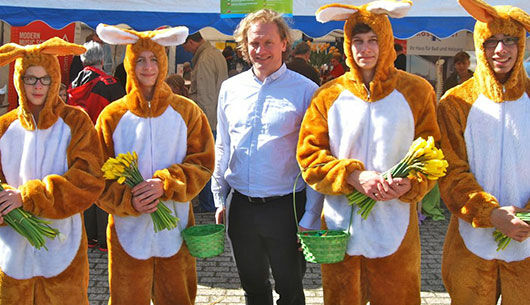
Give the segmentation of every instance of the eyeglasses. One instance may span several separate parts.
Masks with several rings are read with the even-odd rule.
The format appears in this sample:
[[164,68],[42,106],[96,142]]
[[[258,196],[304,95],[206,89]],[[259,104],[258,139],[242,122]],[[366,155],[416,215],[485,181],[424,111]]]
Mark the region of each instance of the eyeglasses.
[[47,75],[47,76],[40,77],[30,76],[24,76],[22,77],[24,84],[29,85],[34,85],[39,81],[43,86],[47,86],[51,84],[51,77]]
[[497,39],[491,38],[486,40],[483,44],[484,48],[489,49],[491,49],[496,48],[499,42],[502,42],[504,46],[513,46],[517,44],[519,39],[518,37],[505,37],[502,39]]

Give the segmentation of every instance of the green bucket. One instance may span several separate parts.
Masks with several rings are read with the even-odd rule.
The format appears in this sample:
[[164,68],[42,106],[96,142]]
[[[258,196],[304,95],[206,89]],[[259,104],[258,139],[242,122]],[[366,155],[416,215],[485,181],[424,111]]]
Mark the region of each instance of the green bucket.
[[182,235],[192,256],[199,258],[207,258],[220,255],[224,251],[225,237],[225,226],[222,224],[208,224],[206,225],[200,225],[189,227],[182,231]]
[[301,242],[303,253],[306,261],[321,264],[327,264],[336,263],[342,261],[344,258],[350,233],[338,230],[314,230],[312,231],[308,231],[298,232],[297,234]]

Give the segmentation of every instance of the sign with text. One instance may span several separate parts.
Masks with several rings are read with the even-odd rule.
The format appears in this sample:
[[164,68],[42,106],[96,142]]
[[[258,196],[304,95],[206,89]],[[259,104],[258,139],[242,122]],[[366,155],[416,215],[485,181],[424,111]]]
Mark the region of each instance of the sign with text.
[[406,55],[412,55],[437,56],[454,56],[457,52],[461,51],[474,50],[473,43],[473,34],[466,31],[462,31],[456,33],[449,37],[444,39],[439,39],[431,34],[426,32],[421,33],[407,40]]
[[[75,24],[73,23],[59,30],[52,28],[42,21],[35,21],[25,26],[19,27],[11,27],[11,42],[21,45],[30,45],[39,44],[53,37],[58,37],[69,42],[74,42]],[[18,105],[18,97],[13,84],[14,63],[11,63],[9,70],[9,93],[8,97],[9,105],[9,110],[16,108]],[[61,69],[61,76],[63,81],[69,79],[69,69],[73,56],[60,56],[58,58]]]
[[284,14],[288,15],[292,15],[293,9],[293,0],[220,0],[221,8],[221,18],[230,18],[243,17],[247,14],[255,11],[261,9],[267,8],[278,12]]

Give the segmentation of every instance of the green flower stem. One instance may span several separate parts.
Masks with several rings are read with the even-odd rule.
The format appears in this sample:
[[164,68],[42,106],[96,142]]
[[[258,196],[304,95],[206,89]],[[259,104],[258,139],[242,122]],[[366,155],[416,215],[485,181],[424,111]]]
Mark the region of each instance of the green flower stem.
[[[496,229],[493,233],[494,239],[497,244],[497,248],[496,251],[500,251],[506,249],[506,248],[510,243],[512,239],[504,234],[497,230]],[[521,213],[516,213],[516,217],[517,217],[526,222],[530,224],[530,212],[519,212]]]
[[[43,248],[47,250],[45,237],[53,240],[59,233],[59,231],[49,226],[50,222],[39,219],[30,213],[20,208],[16,208],[3,217],[5,222],[17,232],[17,233],[26,238],[31,245],[38,249]],[[0,184],[0,191],[4,191],[4,189]]]

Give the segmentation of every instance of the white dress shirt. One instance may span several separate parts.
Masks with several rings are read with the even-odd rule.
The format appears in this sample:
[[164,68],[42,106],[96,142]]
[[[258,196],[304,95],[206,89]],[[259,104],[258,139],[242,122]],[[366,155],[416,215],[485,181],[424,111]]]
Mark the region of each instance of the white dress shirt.
[[[223,204],[231,188],[245,195],[253,197],[266,197],[287,195],[292,192],[296,180],[296,191],[302,190],[307,186],[300,176],[295,180],[300,171],[296,158],[296,150],[301,122],[314,92],[318,88],[315,83],[303,76],[290,70],[283,64],[278,70],[270,75],[262,82],[256,77],[251,69],[226,80],[222,85],[219,96],[217,134],[215,151],[216,161],[211,188],[217,208]],[[319,229],[320,225],[320,213],[322,209],[323,196],[307,187],[306,211],[300,223],[302,227]]]

